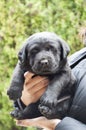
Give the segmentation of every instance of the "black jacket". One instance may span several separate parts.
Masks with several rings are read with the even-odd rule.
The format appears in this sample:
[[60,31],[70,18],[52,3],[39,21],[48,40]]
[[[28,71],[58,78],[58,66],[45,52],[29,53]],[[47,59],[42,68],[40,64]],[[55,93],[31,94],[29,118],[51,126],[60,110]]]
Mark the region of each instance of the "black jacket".
[[86,130],[86,48],[84,48],[82,49],[71,56],[69,58],[69,63],[72,69],[72,71],[74,74],[77,80],[76,90],[72,105],[69,113],[69,116],[64,118],[56,127],[55,130]]

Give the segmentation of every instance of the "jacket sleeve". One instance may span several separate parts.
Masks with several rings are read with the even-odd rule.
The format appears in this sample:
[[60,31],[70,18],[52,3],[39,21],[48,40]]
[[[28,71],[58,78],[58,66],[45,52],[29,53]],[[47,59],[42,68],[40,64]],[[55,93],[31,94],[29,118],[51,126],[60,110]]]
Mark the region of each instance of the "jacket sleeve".
[[73,118],[86,124],[86,99],[85,101],[86,97],[86,47],[84,48],[70,56],[69,63],[70,67],[71,66],[73,74],[75,75],[77,82],[76,86],[75,87],[75,93],[72,104],[70,108],[70,111],[68,116],[72,117]]
[[76,67],[72,70],[77,80],[76,90],[73,100],[70,110],[68,117],[69,116],[73,118],[86,124],[86,58],[84,59],[79,63],[78,62],[78,66],[77,64]]
[[65,117],[56,127],[55,130],[86,130],[86,125],[82,123],[79,121],[78,121],[75,119],[69,117]]

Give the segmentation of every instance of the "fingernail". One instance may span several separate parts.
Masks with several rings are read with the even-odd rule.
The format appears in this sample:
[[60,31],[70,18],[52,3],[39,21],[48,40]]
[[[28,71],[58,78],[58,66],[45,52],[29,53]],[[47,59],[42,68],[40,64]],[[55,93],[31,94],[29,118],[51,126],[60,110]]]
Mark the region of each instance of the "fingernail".
[[24,78],[28,73],[28,71],[24,73]]

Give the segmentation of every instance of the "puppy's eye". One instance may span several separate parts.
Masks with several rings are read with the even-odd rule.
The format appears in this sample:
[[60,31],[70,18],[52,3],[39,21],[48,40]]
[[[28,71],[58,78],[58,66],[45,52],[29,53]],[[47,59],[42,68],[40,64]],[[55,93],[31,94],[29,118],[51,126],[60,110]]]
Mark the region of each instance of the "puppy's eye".
[[46,47],[46,51],[50,51],[52,49],[50,47]]
[[54,54],[58,52],[57,51],[56,48],[52,47],[52,49],[51,49]]
[[31,51],[31,55],[34,55],[39,52],[39,49],[37,47],[36,49],[32,49]]
[[49,51],[52,49],[52,46],[48,45],[50,46],[46,46],[46,50]]
[[47,51],[51,51],[55,53],[56,52],[57,52],[56,48],[53,46],[47,46],[46,49]]

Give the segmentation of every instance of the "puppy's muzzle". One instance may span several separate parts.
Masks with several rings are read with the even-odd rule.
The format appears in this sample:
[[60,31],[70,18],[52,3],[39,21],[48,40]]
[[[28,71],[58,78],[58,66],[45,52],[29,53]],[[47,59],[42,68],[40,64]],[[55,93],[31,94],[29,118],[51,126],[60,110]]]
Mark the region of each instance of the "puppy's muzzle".
[[40,59],[36,62],[35,63],[32,68],[33,72],[35,72],[37,74],[41,74],[41,75],[50,73],[51,71],[52,66],[52,62],[51,59],[47,58],[42,58]]

